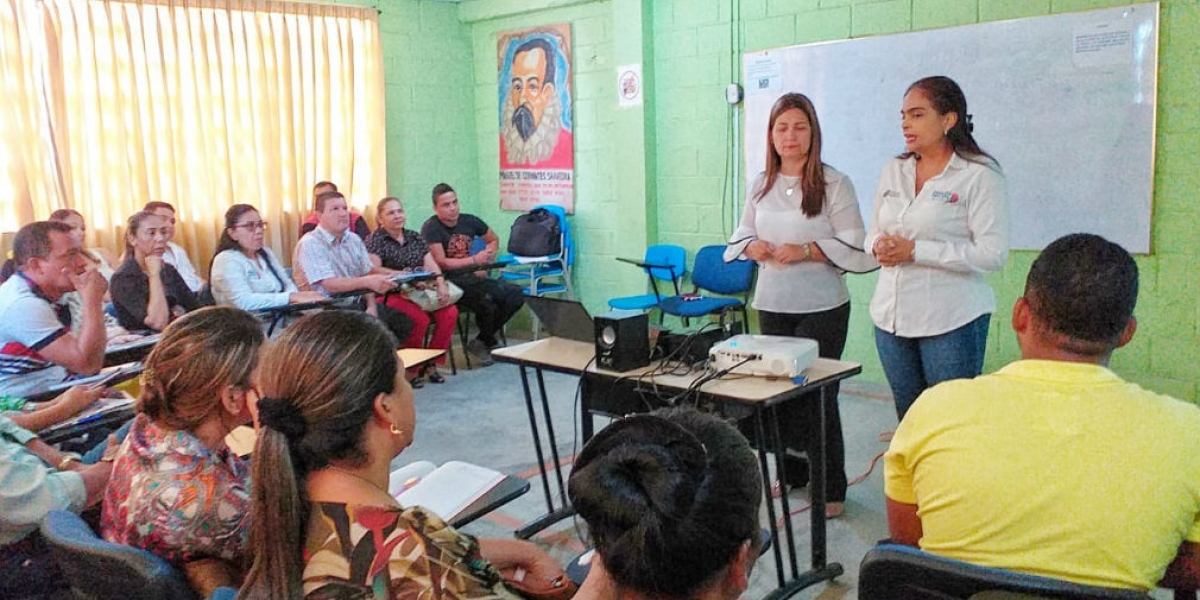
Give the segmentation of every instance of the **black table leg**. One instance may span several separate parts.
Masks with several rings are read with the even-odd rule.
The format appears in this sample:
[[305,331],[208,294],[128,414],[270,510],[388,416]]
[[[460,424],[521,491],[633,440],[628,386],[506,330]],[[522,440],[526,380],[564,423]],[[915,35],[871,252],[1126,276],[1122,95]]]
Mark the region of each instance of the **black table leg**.
[[526,365],[519,365],[525,401],[547,508],[547,513],[527,523],[515,531],[514,535],[521,539],[526,539],[555,523],[574,514],[574,509],[566,504],[565,486],[559,466],[559,460],[543,375],[541,369],[536,369],[539,392],[554,464],[553,467],[559,490],[561,506],[556,507],[552,495],[550,481],[540,434]]

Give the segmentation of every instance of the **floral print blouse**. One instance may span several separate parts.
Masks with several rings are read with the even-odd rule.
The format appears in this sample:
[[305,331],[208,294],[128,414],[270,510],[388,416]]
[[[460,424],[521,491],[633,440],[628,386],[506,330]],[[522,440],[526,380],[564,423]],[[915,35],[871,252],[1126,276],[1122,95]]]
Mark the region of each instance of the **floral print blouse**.
[[516,600],[520,598],[503,584],[500,573],[481,557],[478,543],[473,537],[457,532],[435,515],[420,507],[400,508],[329,503],[314,503],[311,508],[304,558],[303,582],[306,600],[444,600],[477,599]]
[[157,424],[145,414],[138,414],[119,452],[104,497],[100,531],[107,541],[143,548],[178,566],[199,558],[219,558],[240,566],[246,565],[250,526],[249,505],[249,463],[227,449],[213,453],[192,432],[167,429]]

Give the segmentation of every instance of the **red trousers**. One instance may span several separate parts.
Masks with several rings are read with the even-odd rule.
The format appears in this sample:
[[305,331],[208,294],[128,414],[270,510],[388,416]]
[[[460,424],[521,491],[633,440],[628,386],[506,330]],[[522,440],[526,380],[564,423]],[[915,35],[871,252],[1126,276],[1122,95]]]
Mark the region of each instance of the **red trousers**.
[[[386,305],[404,314],[412,321],[414,325],[407,339],[401,341],[401,348],[420,348],[425,347],[424,342],[428,328],[432,323],[434,328],[428,348],[449,351],[458,315],[457,305],[452,304],[429,313],[425,311],[413,302],[399,294],[392,294],[386,298]],[[437,364],[445,364],[446,354],[436,359]]]

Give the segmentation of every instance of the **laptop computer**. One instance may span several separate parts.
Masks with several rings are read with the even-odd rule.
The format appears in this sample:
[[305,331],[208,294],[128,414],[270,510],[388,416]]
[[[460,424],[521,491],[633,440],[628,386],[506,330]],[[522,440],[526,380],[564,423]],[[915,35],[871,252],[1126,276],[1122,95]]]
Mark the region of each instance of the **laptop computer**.
[[552,336],[578,341],[592,343],[595,338],[594,321],[584,306],[577,301],[550,297],[526,296],[525,301],[539,321],[543,322]]

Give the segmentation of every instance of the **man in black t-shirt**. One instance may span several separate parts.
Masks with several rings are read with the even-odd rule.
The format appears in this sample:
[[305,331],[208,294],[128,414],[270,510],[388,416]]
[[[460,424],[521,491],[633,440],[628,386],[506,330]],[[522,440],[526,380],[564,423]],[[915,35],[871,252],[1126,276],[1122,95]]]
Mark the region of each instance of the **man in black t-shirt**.
[[[440,183],[433,188],[432,196],[435,215],[424,223],[421,233],[439,267],[448,270],[493,263],[499,247],[499,238],[486,223],[474,215],[461,214],[457,194],[448,184]],[[450,276],[450,280],[463,289],[463,296],[458,303],[475,313],[479,334],[466,348],[484,366],[492,364],[490,350],[499,344],[496,334],[524,303],[522,289],[512,284],[487,277],[486,270]],[[472,254],[471,249],[476,238],[481,238],[487,244],[483,250]]]

